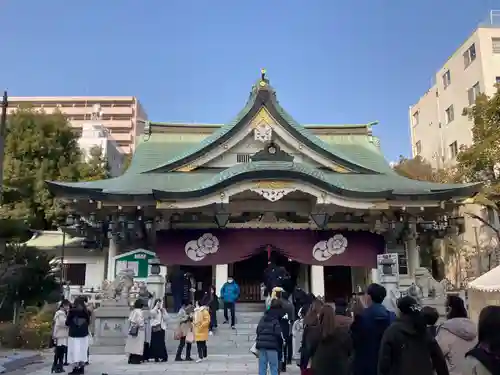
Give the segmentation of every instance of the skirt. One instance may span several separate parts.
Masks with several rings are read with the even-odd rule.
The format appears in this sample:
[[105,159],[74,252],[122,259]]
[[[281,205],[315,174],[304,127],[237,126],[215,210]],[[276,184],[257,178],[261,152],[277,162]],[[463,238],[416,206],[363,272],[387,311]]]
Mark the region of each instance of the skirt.
[[79,338],[71,337],[68,338],[68,362],[73,364],[81,362],[87,362],[88,358],[89,340],[89,336]]
[[161,331],[152,332],[151,336],[151,340],[149,350],[149,358],[161,360],[166,360],[168,357],[166,348],[165,337],[165,330],[159,330]]

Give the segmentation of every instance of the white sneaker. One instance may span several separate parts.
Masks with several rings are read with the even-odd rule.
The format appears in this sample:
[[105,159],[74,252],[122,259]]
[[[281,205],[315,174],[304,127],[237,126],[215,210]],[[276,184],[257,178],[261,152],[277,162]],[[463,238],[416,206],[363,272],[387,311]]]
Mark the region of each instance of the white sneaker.
[[196,363],[199,363],[203,361],[204,360],[200,358],[196,360]]
[[211,331],[209,331],[209,335],[212,336],[213,334],[213,332]]

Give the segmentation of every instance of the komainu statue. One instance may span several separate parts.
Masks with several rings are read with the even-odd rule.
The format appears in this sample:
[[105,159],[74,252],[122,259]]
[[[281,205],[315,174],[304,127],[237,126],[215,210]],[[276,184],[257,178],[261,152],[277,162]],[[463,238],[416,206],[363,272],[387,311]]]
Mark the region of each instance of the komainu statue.
[[123,299],[128,299],[130,290],[133,284],[134,271],[128,269],[122,271],[118,274],[113,282],[106,281],[103,283],[104,299],[116,299],[114,300]]

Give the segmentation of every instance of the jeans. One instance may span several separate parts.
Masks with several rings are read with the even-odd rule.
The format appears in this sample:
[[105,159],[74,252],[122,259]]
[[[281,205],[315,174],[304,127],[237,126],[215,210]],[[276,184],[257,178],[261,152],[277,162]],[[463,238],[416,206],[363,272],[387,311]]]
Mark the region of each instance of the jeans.
[[278,352],[275,350],[271,350],[259,349],[259,366],[258,370],[260,375],[267,375],[267,368],[269,364],[270,375],[278,375]]
[[231,325],[232,327],[235,326],[235,302],[224,302],[224,317],[226,322],[229,320],[228,313],[229,310],[231,314]]
[[217,328],[218,324],[217,323],[217,311],[212,309],[210,309],[210,323],[209,330],[212,331],[213,331],[214,328]]
[[182,352],[184,348],[185,346],[186,348],[186,359],[190,359],[191,357],[191,355],[192,343],[187,343],[186,341],[186,337],[182,337],[179,342],[179,343],[176,355],[176,360],[182,359],[181,358]]

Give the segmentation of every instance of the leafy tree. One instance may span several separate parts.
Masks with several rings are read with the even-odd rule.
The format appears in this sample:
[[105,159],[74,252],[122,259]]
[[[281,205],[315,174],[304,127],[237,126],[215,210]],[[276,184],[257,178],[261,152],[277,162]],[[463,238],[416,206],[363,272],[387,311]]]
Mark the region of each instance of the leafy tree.
[[18,308],[22,302],[25,306],[43,302],[52,296],[59,289],[59,285],[56,279],[56,275],[51,264],[51,257],[38,249],[10,243],[0,255],[0,306],[7,302],[11,303],[15,307],[14,310],[18,312]]
[[[500,85],[497,85],[497,91],[491,98],[481,93],[477,98],[473,107],[464,109],[463,114],[473,120],[472,135],[473,143],[469,146],[462,146],[457,157],[457,170],[464,181],[471,182],[484,182],[484,188],[482,193],[469,200],[468,203],[476,203],[499,212],[500,194]],[[469,216],[481,222],[484,226],[489,227],[497,238],[497,242],[500,243],[500,229],[479,215],[467,211]],[[493,253],[496,253],[496,264],[500,264],[500,248]]]
[[94,179],[98,176],[107,177],[106,165],[93,155],[90,159],[91,167],[87,166],[77,143],[78,136],[61,113],[48,114],[28,108],[16,110],[8,119],[5,146],[4,173],[4,184],[17,193],[6,199],[0,208],[0,219],[13,219],[24,220],[33,229],[54,229],[64,213],[64,208],[61,202],[54,199],[49,192],[45,183],[46,180],[74,181]]
[[437,182],[442,183],[449,182],[454,180],[454,174],[453,170],[437,169],[433,168],[430,163],[429,163],[421,157],[417,156],[414,158],[407,158],[401,155],[398,163],[393,167],[396,172],[401,175],[408,178],[422,181]]
[[80,174],[85,177],[85,179],[90,181],[106,179],[110,177],[109,166],[107,160],[103,155],[102,148],[98,146],[94,146],[89,150],[88,155],[85,155],[85,164],[83,162],[80,170]]
[[123,169],[123,173],[125,173],[130,166],[132,159],[133,155],[131,152],[130,154],[126,154],[124,157]]
[[493,97],[489,97],[484,94],[480,94],[477,98],[474,107],[464,110],[464,115],[468,116],[473,120],[472,135],[472,144],[469,146],[462,146],[457,158],[458,166],[458,170],[463,179],[470,182],[485,182],[485,187],[484,196],[498,203],[500,195],[500,90],[500,86],[497,86],[497,91]]

